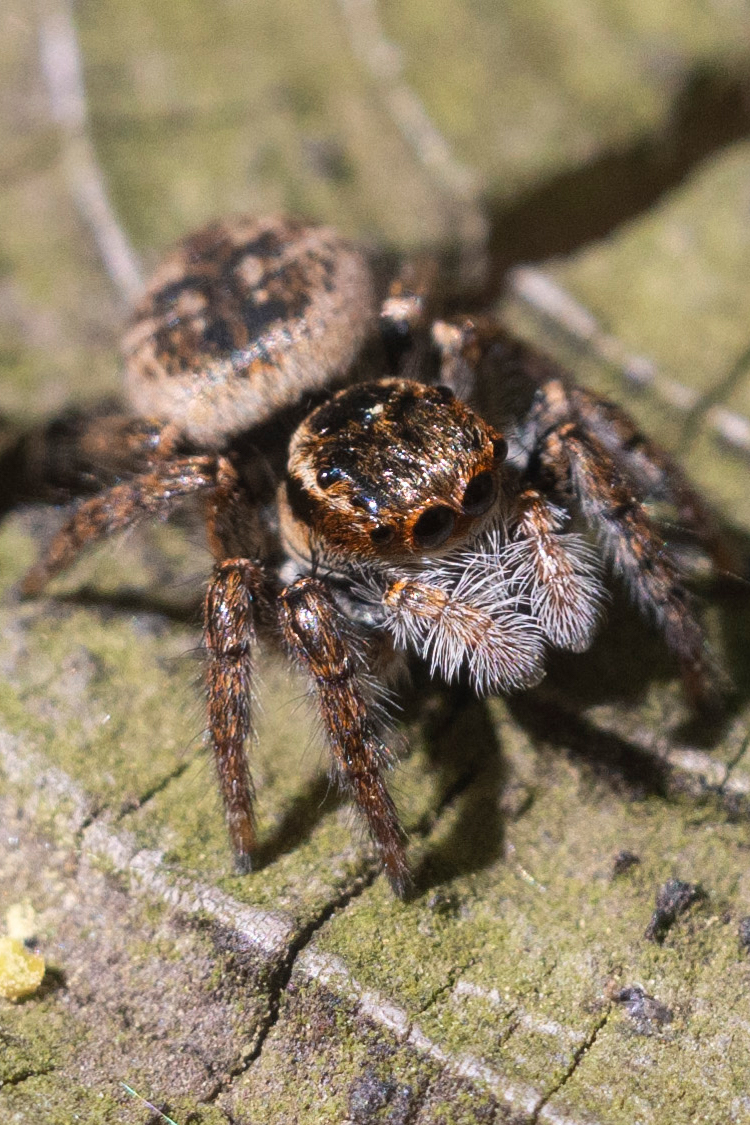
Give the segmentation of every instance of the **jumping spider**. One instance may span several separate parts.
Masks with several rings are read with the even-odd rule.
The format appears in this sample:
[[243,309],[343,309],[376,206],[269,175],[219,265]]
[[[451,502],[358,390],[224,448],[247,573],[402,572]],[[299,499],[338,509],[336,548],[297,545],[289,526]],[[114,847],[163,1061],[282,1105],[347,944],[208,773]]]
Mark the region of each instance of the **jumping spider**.
[[[255,843],[251,783],[247,762],[256,624],[263,621],[279,634],[288,653],[309,674],[332,757],[332,774],[361,810],[393,889],[402,893],[408,881],[403,832],[382,775],[393,759],[385,742],[382,681],[405,651],[415,653],[446,681],[463,674],[480,693],[525,688],[542,680],[548,649],[587,650],[601,620],[604,563],[624,580],[640,610],[657,624],[680,666],[695,701],[711,693],[712,673],[702,633],[676,563],[643,505],[649,495],[669,502],[715,560],[724,550],[715,519],[669,456],[641,434],[624,411],[578,386],[550,360],[509,336],[491,318],[466,316],[430,322],[432,298],[418,269],[403,268],[378,309],[372,268],[364,253],[329,230],[285,219],[239,218],[209,226],[180,243],[159,266],[123,339],[131,414],[80,418],[67,435],[69,460],[109,466],[115,477],[78,506],[24,581],[24,592],[36,595],[88,545],[149,516],[165,517],[188,495],[201,493],[215,566],[205,598],[204,641],[207,657],[208,726],[232,845],[240,871],[249,870]],[[501,389],[506,415],[493,426],[466,404],[485,383]]]

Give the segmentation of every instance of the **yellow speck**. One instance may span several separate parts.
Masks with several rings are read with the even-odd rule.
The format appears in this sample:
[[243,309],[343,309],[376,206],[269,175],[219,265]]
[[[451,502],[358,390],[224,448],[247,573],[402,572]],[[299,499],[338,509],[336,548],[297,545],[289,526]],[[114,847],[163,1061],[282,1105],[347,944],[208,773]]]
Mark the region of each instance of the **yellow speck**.
[[26,902],[12,904],[5,913],[5,928],[8,936],[23,941],[31,940],[36,935],[36,914],[30,903]]
[[45,972],[44,958],[29,951],[17,937],[0,937],[0,996],[14,1001],[32,993],[39,987]]

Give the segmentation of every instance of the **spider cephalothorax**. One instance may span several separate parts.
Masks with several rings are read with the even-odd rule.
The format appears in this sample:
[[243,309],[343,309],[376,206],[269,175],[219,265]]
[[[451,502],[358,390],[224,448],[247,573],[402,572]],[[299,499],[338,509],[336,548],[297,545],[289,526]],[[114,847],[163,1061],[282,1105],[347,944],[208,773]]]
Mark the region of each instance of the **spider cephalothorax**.
[[308,416],[292,437],[283,500],[287,534],[310,558],[315,551],[326,560],[405,560],[451,548],[477,531],[477,521],[496,505],[498,494],[498,469],[508,449],[504,439],[454,396],[450,388],[397,379],[384,379],[343,390]]
[[[256,620],[260,613],[309,676],[332,755],[334,776],[361,809],[392,885],[401,892],[408,878],[402,830],[382,775],[392,758],[383,739],[382,695],[373,679],[399,649],[414,653],[446,680],[463,674],[481,693],[525,687],[540,681],[549,649],[587,649],[599,623],[606,565],[619,574],[675,654],[694,701],[711,692],[711,666],[676,562],[643,504],[650,494],[671,504],[713,558],[722,560],[724,545],[714,517],[666,453],[643,436],[621,409],[579,387],[551,361],[509,337],[487,317],[427,322],[428,296],[405,268],[376,312],[375,284],[365,255],[329,230],[282,219],[237,219],[210,226],[187,239],[165,259],[137,309],[125,338],[131,415],[68,416],[61,430],[64,452],[36,448],[36,463],[70,479],[106,469],[108,485],[80,504],[25,580],[26,593],[37,593],[88,544],[148,516],[166,516],[187,494],[203,494],[209,542],[216,564],[204,602],[209,732],[236,862],[248,870],[256,843],[246,747],[253,727],[250,707]],[[479,375],[519,405],[502,426],[485,421],[467,404]]]

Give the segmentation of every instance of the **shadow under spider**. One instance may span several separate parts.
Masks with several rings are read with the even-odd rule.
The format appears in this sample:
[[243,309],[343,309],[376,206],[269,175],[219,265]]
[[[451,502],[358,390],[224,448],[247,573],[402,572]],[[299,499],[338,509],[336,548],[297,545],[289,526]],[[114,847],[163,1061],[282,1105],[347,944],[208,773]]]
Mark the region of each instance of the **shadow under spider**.
[[412,829],[412,836],[427,836],[448,808],[454,814],[447,830],[438,842],[428,846],[413,872],[411,896],[417,896],[459,875],[474,872],[495,862],[504,853],[504,819],[501,809],[501,799],[508,777],[508,770],[486,700],[478,698],[467,685],[460,683],[437,689],[423,666],[414,670],[415,685],[403,718],[408,722],[420,722],[424,729],[424,746],[430,769],[436,776],[436,789],[440,795],[434,806]]
[[124,589],[116,592],[102,592],[91,586],[84,586],[77,590],[60,594],[44,595],[57,603],[98,610],[104,613],[147,614],[177,624],[194,628],[200,632],[202,616],[202,601],[192,597],[183,601],[163,599],[148,591]]
[[559,172],[514,199],[490,201],[490,265],[486,297],[496,297],[507,271],[515,265],[565,256],[608,235],[624,223],[648,212],[657,202],[686,179],[700,163],[722,149],[750,135],[750,106],[748,74],[741,62],[735,71],[723,64],[703,62],[687,73],[662,119],[665,124],[632,140],[631,144],[602,151],[589,162]]
[[[447,807],[454,807],[457,818],[440,844],[428,851],[413,873],[412,897],[462,873],[474,871],[495,861],[503,853],[504,841],[500,803],[507,773],[487,705],[465,686],[454,686],[438,691],[423,669],[417,668],[408,703],[399,717],[405,724],[423,723],[429,767],[437,776],[436,787],[440,795],[433,808],[409,829],[412,838],[426,836]],[[301,845],[329,812],[347,802],[347,798],[322,771],[291,801],[279,823],[260,839],[254,858],[254,870],[260,870]],[[398,789],[397,771],[394,786]]]
[[344,799],[326,773],[320,772],[307,786],[304,790],[292,798],[279,822],[269,832],[262,835],[253,855],[253,871],[262,870],[307,841],[312,832],[327,814],[340,805]]

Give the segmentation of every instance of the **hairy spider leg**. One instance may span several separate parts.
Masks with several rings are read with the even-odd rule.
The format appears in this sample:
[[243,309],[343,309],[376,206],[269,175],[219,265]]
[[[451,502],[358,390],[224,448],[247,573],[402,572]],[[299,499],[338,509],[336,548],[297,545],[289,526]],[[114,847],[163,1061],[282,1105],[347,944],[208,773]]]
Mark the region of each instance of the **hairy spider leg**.
[[253,736],[252,701],[256,639],[254,620],[256,610],[263,598],[266,580],[262,567],[248,558],[258,550],[257,514],[243,489],[237,471],[226,457],[218,457],[216,472],[216,486],[208,495],[206,502],[208,543],[217,562],[204,600],[204,645],[207,655],[206,679],[208,732],[213,752],[236,868],[241,873],[250,872],[255,841],[253,806],[254,792],[247,757],[248,746]]
[[72,408],[44,424],[38,425],[23,433],[13,445],[1,455],[0,472],[13,497],[13,503],[34,501],[65,502],[73,497],[91,494],[117,483],[121,477],[147,472],[153,463],[173,454],[178,436],[172,427],[151,419],[138,418],[123,412],[120,405],[108,401],[88,409]]
[[390,883],[397,894],[403,895],[410,880],[404,849],[405,837],[393,802],[384,783],[382,772],[392,761],[392,755],[377,733],[375,710],[368,688],[364,665],[364,654],[348,620],[338,610],[321,581],[304,576],[285,588],[280,594],[279,619],[288,651],[310,675],[317,697],[318,707],[332,755],[334,777],[354,799],[369,828]]
[[601,567],[593,547],[579,535],[559,534],[568,515],[544,498],[536,489],[526,489],[518,495],[513,522],[517,550],[529,554],[528,567],[521,568],[529,589],[531,610],[545,634],[556,647],[581,652],[589,647],[600,621],[604,595],[600,580]]
[[415,345],[417,340],[424,337],[432,316],[432,309],[438,286],[438,262],[432,255],[422,254],[403,262],[396,276],[391,280],[379,314],[381,335],[394,371],[398,370],[406,352]]
[[515,599],[504,587],[502,575],[481,575],[475,590],[462,588],[462,583],[444,585],[445,576],[435,573],[433,582],[426,582],[407,576],[397,578],[389,583],[382,595],[387,625],[393,634],[399,647],[413,649],[429,662],[433,674],[437,672],[449,683],[465,663],[474,689],[481,695],[499,689],[507,691],[539,683],[543,676],[544,645],[542,633],[528,614],[520,613],[514,608]]
[[22,593],[28,596],[40,593],[53,577],[71,565],[84,548],[112,534],[123,530],[148,517],[165,518],[183,497],[216,487],[216,456],[203,455],[176,459],[169,462],[158,463],[149,471],[105,490],[79,505],[71,516],[53,538],[45,553],[26,575],[22,583]]
[[[514,387],[519,381],[531,388],[538,388],[554,375],[559,375],[559,370],[550,358],[521,341],[510,336],[491,316],[462,316],[447,320],[438,320],[433,323],[431,331],[433,345],[439,356],[439,381],[451,388],[458,397],[482,407],[482,391],[485,384],[483,368],[488,363],[486,386],[492,396],[492,406],[499,392],[501,399],[509,387]],[[517,397],[515,391],[510,399]]]
[[616,572],[622,576],[642,612],[653,619],[680,662],[686,690],[696,706],[709,704],[716,695],[716,671],[709,658],[702,629],[695,615],[690,596],[683,584],[678,566],[629,481],[616,467],[600,442],[577,421],[569,421],[552,429],[544,438],[542,460],[553,472],[566,464],[582,511],[593,530],[599,533],[605,550]]
[[675,507],[678,520],[690,531],[720,572],[743,573],[745,566],[741,554],[724,533],[715,512],[698,493],[673,457],[639,430],[624,409],[590,391],[570,384],[554,361],[525,342],[512,338],[490,318],[464,317],[451,322],[437,322],[433,327],[433,339],[441,358],[441,380],[451,386],[460,385],[468,398],[473,397],[481,365],[485,359],[491,360],[493,381],[500,386],[519,377],[537,390],[547,400],[542,411],[548,423],[553,413],[556,420],[578,418],[584,431],[597,439],[642,497],[662,498]]
[[588,391],[577,387],[570,390],[571,399],[578,415],[589,431],[594,434],[614,460],[639,484],[644,494],[665,500],[674,506],[679,521],[697,540],[718,570],[736,574],[744,569],[740,553],[725,534],[715,513],[691,484],[673,457],[639,430],[631,418],[618,406]]
[[263,584],[261,568],[244,558],[229,558],[215,568],[204,602],[204,643],[208,658],[206,674],[208,726],[236,867],[241,874],[250,871],[252,854],[255,844],[255,828],[253,812],[253,788],[247,760],[247,746],[252,734],[251,694],[255,645],[254,606]]

